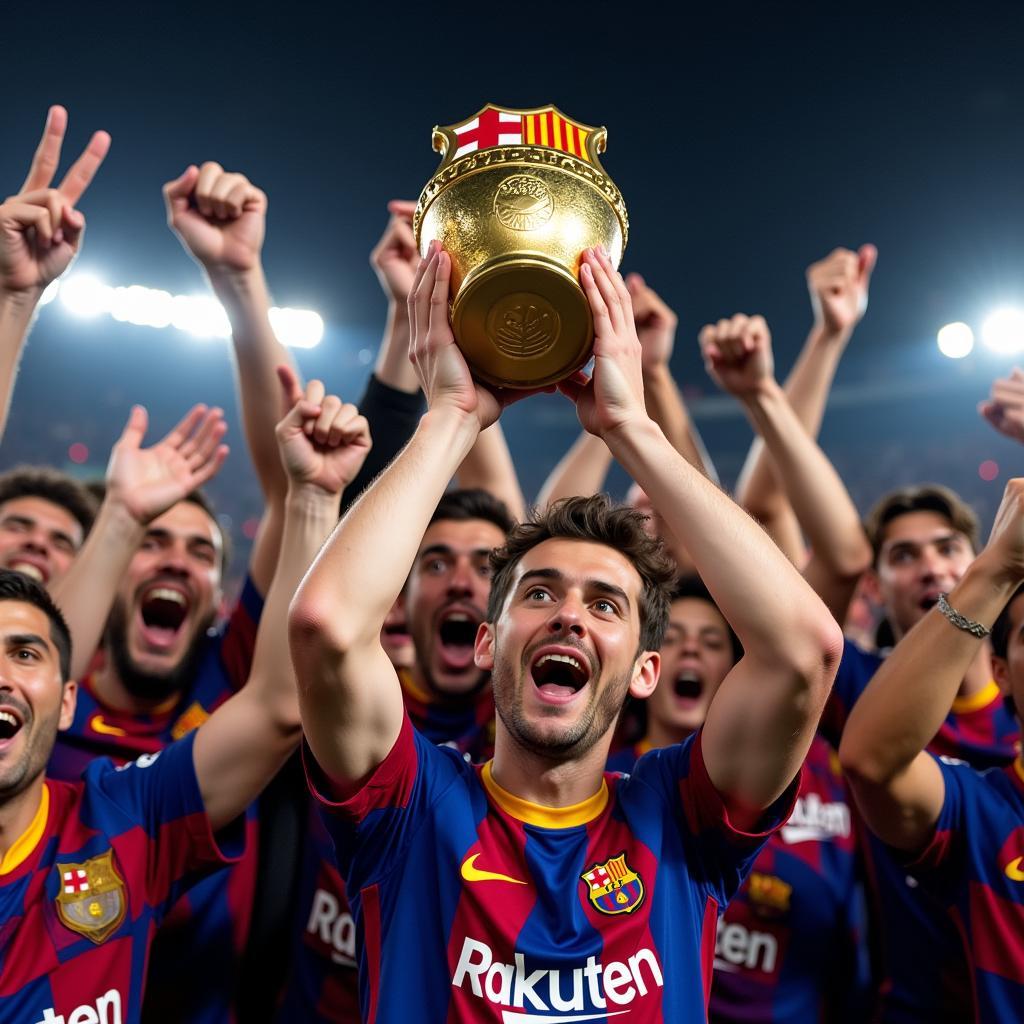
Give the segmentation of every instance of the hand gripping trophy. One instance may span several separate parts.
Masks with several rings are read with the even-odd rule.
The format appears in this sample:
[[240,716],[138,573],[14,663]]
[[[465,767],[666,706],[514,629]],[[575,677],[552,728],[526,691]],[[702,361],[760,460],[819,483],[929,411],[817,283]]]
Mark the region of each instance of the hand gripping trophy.
[[597,159],[605,148],[607,131],[573,121],[553,106],[514,111],[489,104],[471,118],[454,125],[433,129],[433,148],[442,154],[441,164],[420,195],[414,218],[414,231],[421,254],[435,238],[442,243],[452,259],[451,328],[475,375],[493,385],[518,388],[544,386],[565,378],[587,363],[594,336],[590,308],[577,279],[582,250],[602,244],[618,267],[628,236],[628,216],[621,195]]

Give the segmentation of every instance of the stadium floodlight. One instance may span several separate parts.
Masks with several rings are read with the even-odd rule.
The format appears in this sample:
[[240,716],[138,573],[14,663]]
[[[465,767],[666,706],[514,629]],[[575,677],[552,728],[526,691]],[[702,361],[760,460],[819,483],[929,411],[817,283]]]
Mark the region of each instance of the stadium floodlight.
[[[44,291],[39,305],[47,305],[59,296],[62,305],[68,312],[81,317],[94,317],[104,313],[121,322],[155,328],[173,327],[199,338],[229,338],[231,333],[230,323],[223,307],[211,296],[173,295],[166,291],[138,285],[109,287],[92,274],[77,272],[62,281],[54,281]],[[274,307],[268,312],[272,328],[283,345],[298,348],[313,348],[321,342],[325,329],[322,317],[312,310]]]
[[1000,354],[1011,355],[1024,351],[1024,311],[1010,307],[1004,307],[993,312],[985,321],[981,329],[982,342],[992,351]]
[[73,275],[62,283],[59,293],[62,305],[74,315],[85,318],[91,318],[110,311],[113,289],[103,283],[94,276],[83,273]]
[[961,359],[970,354],[974,347],[974,335],[970,326],[962,322],[953,322],[942,327],[937,334],[937,344],[940,351],[943,355],[951,359]]

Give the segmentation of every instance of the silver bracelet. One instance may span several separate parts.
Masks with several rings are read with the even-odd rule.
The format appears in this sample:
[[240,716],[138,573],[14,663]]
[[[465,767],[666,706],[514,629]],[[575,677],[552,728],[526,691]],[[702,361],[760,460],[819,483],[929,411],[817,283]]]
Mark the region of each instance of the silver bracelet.
[[984,638],[991,634],[991,630],[980,623],[966,617],[952,607],[948,602],[946,593],[940,593],[937,606],[940,612],[956,627],[969,633],[978,638]]

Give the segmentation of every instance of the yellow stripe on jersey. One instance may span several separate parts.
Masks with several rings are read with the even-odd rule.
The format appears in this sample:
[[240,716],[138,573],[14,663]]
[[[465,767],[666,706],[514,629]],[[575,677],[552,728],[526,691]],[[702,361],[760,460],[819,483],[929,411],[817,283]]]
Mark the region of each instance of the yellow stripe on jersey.
[[600,789],[591,797],[577,804],[565,807],[551,807],[530,802],[506,791],[492,778],[493,761],[488,761],[482,769],[481,778],[486,791],[494,802],[509,815],[525,823],[550,828],[565,828],[583,825],[597,817],[605,810],[610,798],[606,782],[602,779]]
[[44,833],[49,811],[49,792],[46,783],[44,782],[39,806],[29,826],[14,842],[0,861],[0,876],[10,873],[22,863],[31,854],[38,844]]

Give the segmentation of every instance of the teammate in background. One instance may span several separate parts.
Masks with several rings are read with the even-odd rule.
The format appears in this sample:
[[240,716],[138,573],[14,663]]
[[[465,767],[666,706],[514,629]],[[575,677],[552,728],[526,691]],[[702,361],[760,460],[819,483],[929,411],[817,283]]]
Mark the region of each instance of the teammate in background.
[[449,257],[434,243],[411,295],[412,355],[427,396],[428,410],[411,442],[345,517],[297,593],[290,618],[312,783],[325,808],[362,938],[360,994],[364,1020],[501,1020],[503,1015],[560,1010],[599,1013],[627,1005],[654,1019],[703,1018],[710,982],[701,959],[702,944],[767,835],[788,816],[799,770],[828,690],[842,636],[818,599],[752,521],[680,457],[645,410],[640,356],[628,291],[603,254],[584,252],[581,279],[596,320],[595,375],[563,382],[585,428],[600,435],[686,543],[744,644],[745,657],[727,677],[699,738],[644,758],[629,782],[603,777],[612,728],[626,695],[647,696],[657,683],[672,568],[660,547],[645,535],[636,512],[611,508],[605,498],[571,500],[544,519],[516,528],[495,560],[487,620],[477,631],[474,662],[492,675],[498,717],[495,758],[481,769],[420,737],[407,721],[398,678],[379,643],[380,628],[414,561],[430,514],[461,459],[514,393],[497,395],[474,383],[448,326]]
[[110,149],[110,135],[104,131],[95,132],[85,150],[68,170],[58,187],[51,187],[60,163],[61,151],[68,120],[67,110],[60,106],[50,107],[42,136],[21,190],[0,204],[0,438],[5,429],[18,363],[35,311],[46,288],[65,272],[79,250],[85,228],[85,217],[76,207]]
[[[701,338],[709,368],[724,388],[740,398],[763,440],[813,552],[803,573],[842,622],[864,557],[865,535],[872,554],[866,583],[877,596],[898,642],[935,605],[941,592],[950,590],[972,562],[977,545],[977,521],[972,511],[953,493],[936,485],[901,489],[881,498],[862,527],[853,504],[830,463],[800,423],[771,373],[770,337],[761,318],[735,317],[723,327],[705,328]],[[959,936],[950,921],[909,880],[902,864],[875,838],[869,835],[864,845],[871,899],[878,926],[880,1020],[888,1024],[925,1020],[953,1024],[969,1014],[969,985]],[[978,769],[1010,762],[1019,731],[993,680],[987,651],[980,651],[962,678],[960,689],[929,749],[965,760]],[[832,694],[820,724],[823,736],[837,749],[846,719],[884,659],[882,654],[864,651],[847,640]]]
[[0,475],[0,567],[22,572],[48,587],[56,584],[68,570],[91,527],[96,513],[96,502],[86,489],[72,478],[49,467],[19,466]]
[[[751,874],[719,919],[709,1017],[716,1024],[762,1020],[791,1024],[846,1020],[862,1024],[868,1012],[868,970],[863,897],[848,797],[833,750],[816,736],[805,761],[796,806],[788,822],[772,836],[753,864]],[[738,639],[697,577],[684,577],[674,589],[667,631],[660,650],[662,667],[660,683],[645,703],[646,733],[640,744],[611,755],[607,769],[629,773],[643,753],[684,741],[701,727],[720,683],[743,655]]]
[[1024,479],[1009,481],[987,545],[942,598],[901,641],[879,669],[850,715],[839,752],[865,820],[880,840],[901,853],[905,868],[929,896],[948,908],[962,936],[972,971],[969,1011],[957,1019],[989,1024],[1019,1020],[1024,1002],[1024,963],[1017,945],[1024,908],[1024,764],[1018,754],[1012,765],[980,772],[959,760],[939,758],[928,752],[934,736],[946,727],[949,707],[956,702],[964,680],[979,659],[987,657],[990,625],[996,680],[1015,708],[1024,707],[1024,601],[1019,588],[1024,580]]
[[[281,457],[289,479],[280,559],[270,587],[249,683],[179,742],[118,769],[108,759],[94,759],[80,782],[66,783],[46,778],[44,769],[58,730],[69,726],[75,712],[76,684],[69,680],[70,638],[59,612],[37,583],[17,573],[0,573],[0,884],[5,910],[1,941],[0,1018],[15,1020],[139,1020],[149,948],[155,928],[174,901],[195,878],[238,857],[245,839],[239,818],[298,742],[300,726],[285,634],[288,603],[306,567],[335,522],[340,491],[369,446],[364,421],[333,412],[314,394],[315,382],[303,393],[285,370],[292,408],[278,428]],[[232,821],[231,835],[213,838]]]
[[[855,251],[837,248],[807,269],[806,278],[814,320],[806,342],[785,383],[784,392],[798,419],[810,436],[816,439],[819,434],[831,386],[841,358],[858,324],[867,310],[871,276],[877,261],[877,248],[867,243]],[[759,436],[752,446],[736,486],[736,500],[761,522],[795,564],[802,567],[806,560],[806,550],[797,520],[770,453]]]

